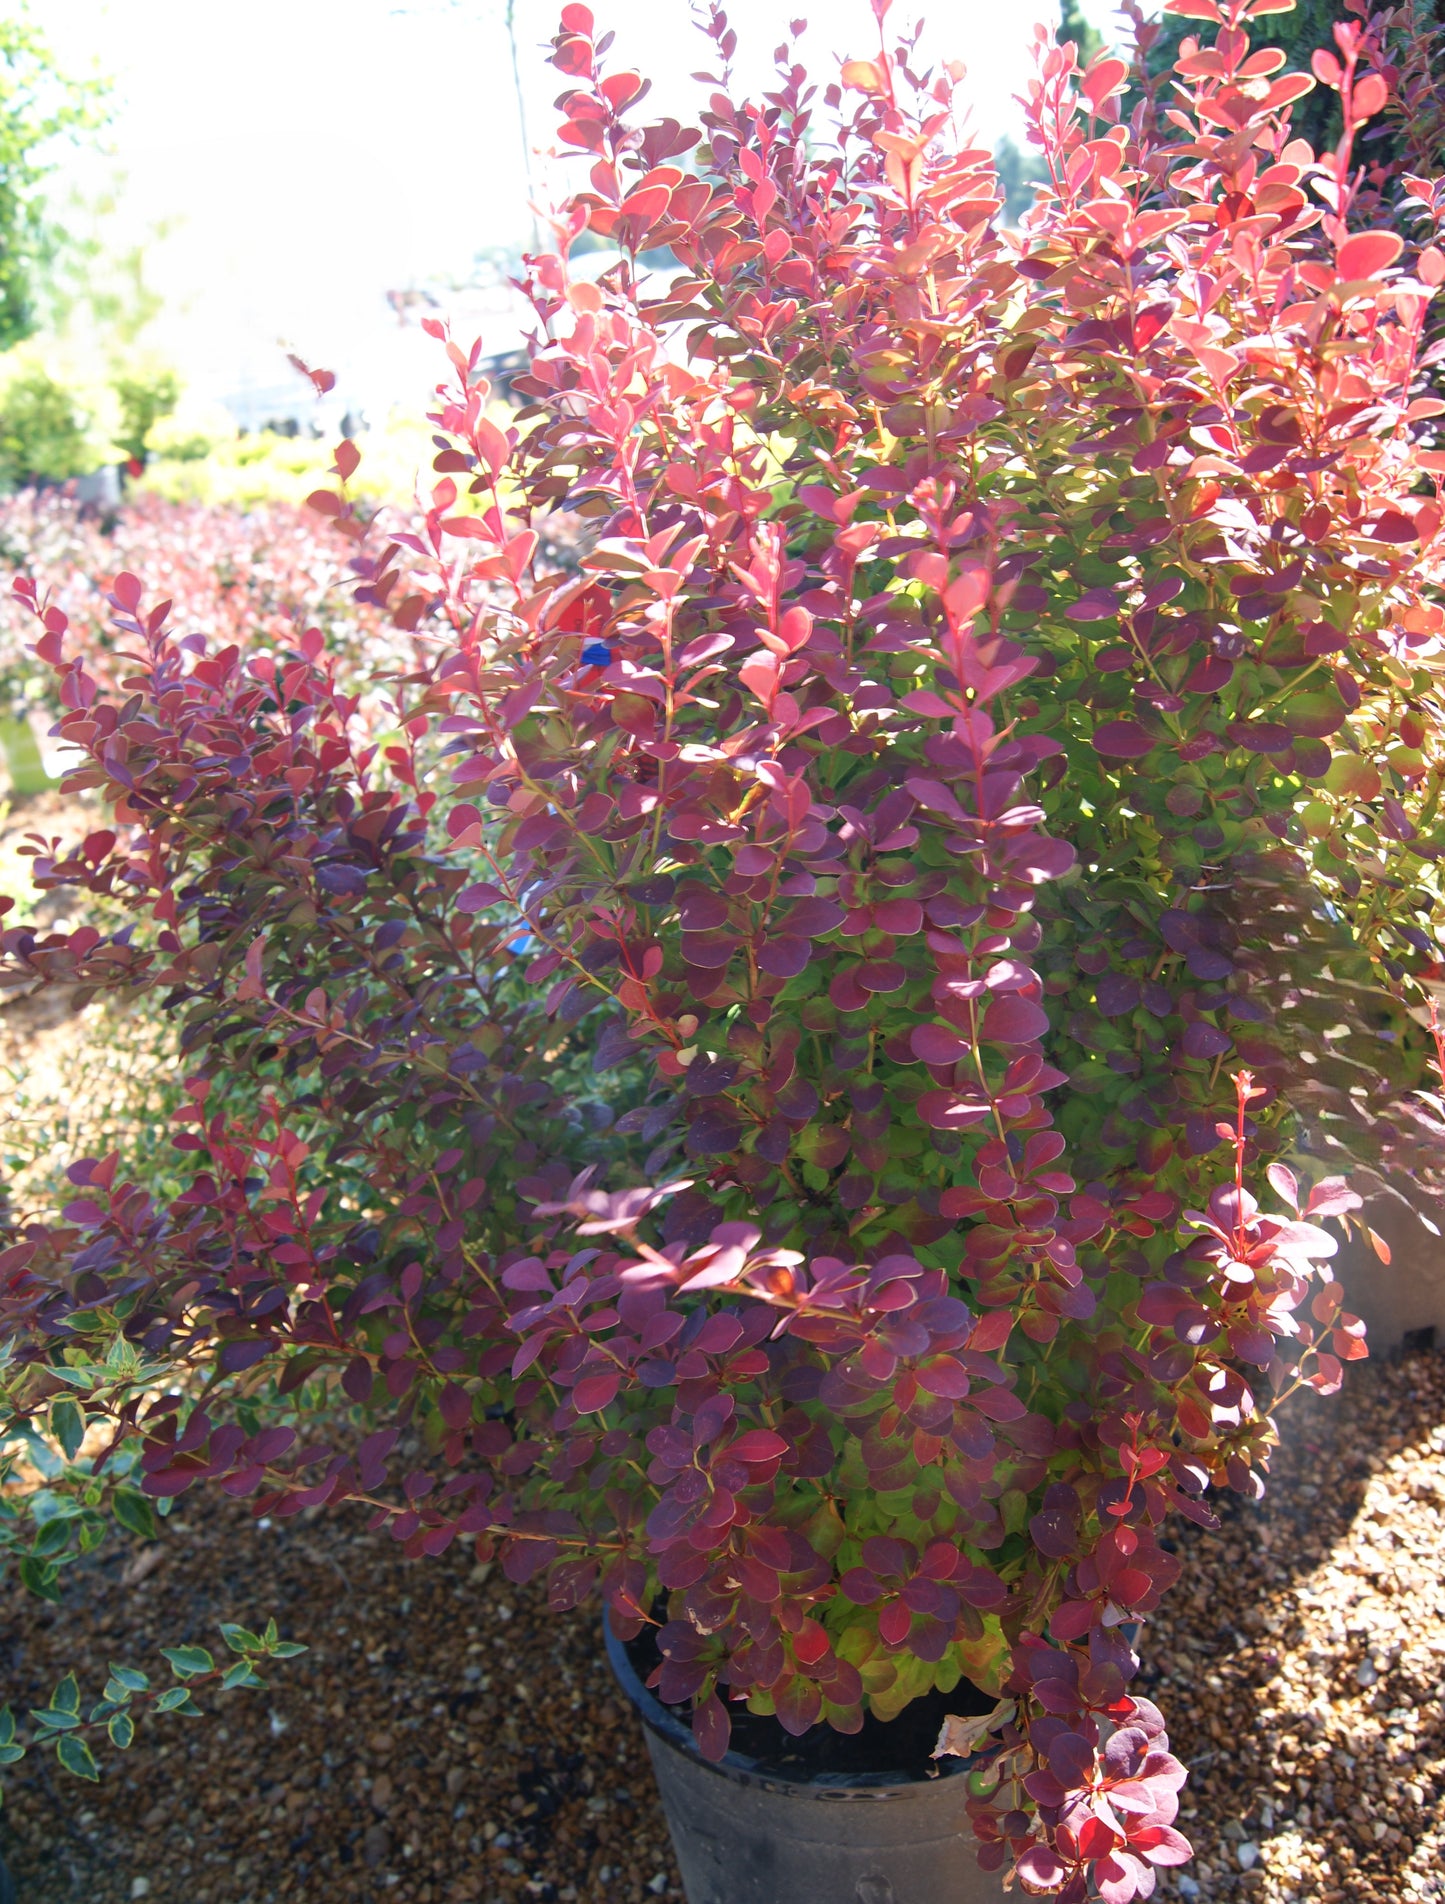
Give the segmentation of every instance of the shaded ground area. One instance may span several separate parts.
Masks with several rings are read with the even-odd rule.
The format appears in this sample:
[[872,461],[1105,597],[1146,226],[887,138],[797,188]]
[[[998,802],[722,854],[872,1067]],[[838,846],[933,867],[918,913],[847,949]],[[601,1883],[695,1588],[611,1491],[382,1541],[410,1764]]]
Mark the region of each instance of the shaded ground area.
[[[18,1707],[39,1703],[70,1663],[94,1692],[109,1659],[150,1667],[159,1643],[212,1641],[223,1617],[254,1626],[270,1615],[314,1650],[274,1673],[267,1693],[234,1695],[205,1721],[157,1720],[127,1756],[106,1751],[103,1783],[90,1788],[33,1759],[9,1773],[0,1840],[15,1869],[22,1904],[113,1904],[143,1896],[159,1904],[311,1904],[395,1898],[399,1904],[519,1904],[530,1899],[626,1904],[681,1896],[642,1746],[605,1673],[592,1611],[559,1617],[464,1554],[412,1565],[342,1516],[257,1528],[236,1504],[201,1496],[181,1503],[156,1548],[108,1551],[73,1576],[58,1610],[10,1590],[0,1606],[6,1696]],[[1183,1820],[1201,1854],[1189,1876],[1164,1880],[1161,1896],[1246,1897],[1274,1904],[1391,1904],[1443,1897],[1441,1803],[1445,1790],[1445,1357],[1419,1353],[1396,1365],[1356,1369],[1346,1396],[1298,1408],[1268,1503],[1234,1512],[1218,1535],[1180,1535],[1192,1558],[1190,1579],[1148,1641],[1149,1670],[1179,1751],[1195,1768]]]
[[[141,1168],[150,1184],[161,1184],[175,1172],[167,1125],[178,1096],[175,1078],[175,1029],[151,1000],[139,1003],[105,995],[77,1009],[77,988],[58,985],[41,989],[0,985],[0,1195],[17,1221],[54,1210],[63,1199],[63,1167],[75,1158],[121,1148],[130,1168]],[[32,860],[23,849],[37,836],[75,842],[99,824],[99,809],[83,800],[50,792],[17,802],[0,795],[0,894],[18,901],[0,923],[48,932],[79,924],[84,915],[68,890],[39,893],[31,886]]]
[[285,1634],[308,1640],[312,1652],[271,1672],[269,1690],[210,1701],[206,1720],[155,1720],[126,1755],[106,1750],[101,1784],[80,1785],[45,1759],[25,1760],[9,1788],[0,1834],[23,1904],[151,1899],[160,1904],[393,1899],[423,1904],[604,1898],[616,1904],[679,1896],[643,1748],[624,1717],[596,1643],[595,1616],[547,1617],[538,1599],[460,1554],[421,1566],[406,1563],[392,1544],[332,1520],[257,1528],[236,1505],[217,1499],[183,1504],[156,1547],[116,1555],[70,1580],[64,1608],[40,1608],[12,1594],[5,1607],[6,1691],[17,1706],[36,1703],[67,1664],[80,1666],[83,1692],[96,1693],[109,1659],[151,1669],[158,1645],[187,1637],[212,1645],[220,1618],[254,1624],[273,1612]]

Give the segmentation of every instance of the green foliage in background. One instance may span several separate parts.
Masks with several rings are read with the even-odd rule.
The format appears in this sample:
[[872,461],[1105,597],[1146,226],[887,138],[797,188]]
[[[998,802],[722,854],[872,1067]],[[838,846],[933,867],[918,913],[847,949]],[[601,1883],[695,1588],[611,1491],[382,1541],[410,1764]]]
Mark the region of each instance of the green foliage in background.
[[61,481],[85,473],[96,465],[90,416],[77,391],[28,355],[16,363],[0,390],[0,488],[12,490],[36,481]]
[[111,385],[120,408],[121,424],[115,439],[117,448],[129,459],[144,464],[152,445],[152,435],[156,425],[175,412],[181,393],[179,379],[171,369],[118,373]]
[[1060,0],[1060,22],[1057,37],[1060,43],[1071,42],[1078,48],[1080,68],[1084,66],[1104,49],[1104,38],[1082,13],[1077,0]]
[[11,10],[0,21],[0,349],[5,349],[33,333],[44,298],[44,285],[66,240],[39,188],[54,164],[54,144],[60,137],[96,127],[102,120],[102,90],[95,81],[82,81],[62,73],[46,40],[23,11]]
[[[173,422],[162,421],[149,437],[151,459],[142,483],[144,488],[170,501],[253,509],[272,502],[303,503],[308,495],[327,484],[334,448],[329,441],[268,431],[224,435],[218,429],[208,441],[179,414]],[[428,426],[409,417],[393,419],[365,436],[366,456],[353,485],[354,492],[372,501],[395,503],[405,508],[415,494],[419,475],[430,481],[430,464],[436,452]]]
[[1034,153],[1026,153],[1006,134],[995,149],[994,160],[1000,186],[1004,196],[1003,224],[1016,228],[1033,203],[1036,185],[1046,181],[1047,173],[1040,157]]

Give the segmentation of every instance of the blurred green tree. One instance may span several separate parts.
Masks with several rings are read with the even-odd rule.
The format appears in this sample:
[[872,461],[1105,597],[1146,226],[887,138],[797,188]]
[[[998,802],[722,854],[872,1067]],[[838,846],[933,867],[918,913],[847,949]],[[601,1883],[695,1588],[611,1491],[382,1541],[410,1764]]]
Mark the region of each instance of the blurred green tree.
[[148,459],[150,433],[157,423],[175,412],[180,396],[180,385],[176,374],[168,368],[152,368],[115,375],[111,385],[121,411],[121,424],[114,441],[133,467],[144,468]]
[[104,89],[98,81],[77,79],[62,72],[46,39],[31,23],[25,11],[10,7],[0,19],[0,351],[22,340],[38,327],[47,284],[66,239],[40,188],[56,163],[58,141],[103,123]]
[[0,492],[7,492],[34,482],[58,482],[86,473],[92,465],[88,417],[81,408],[76,393],[36,363],[21,367],[0,392]]
[[1035,186],[1046,181],[1047,173],[1040,156],[1035,153],[1025,153],[1010,136],[1004,135],[995,149],[994,161],[1000,185],[1004,195],[1003,223],[1009,227],[1016,227],[1033,203]]
[[1080,65],[1084,65],[1105,47],[1103,37],[1084,15],[1077,0],[1059,0],[1060,23],[1057,36],[1060,43],[1071,42],[1078,48]]

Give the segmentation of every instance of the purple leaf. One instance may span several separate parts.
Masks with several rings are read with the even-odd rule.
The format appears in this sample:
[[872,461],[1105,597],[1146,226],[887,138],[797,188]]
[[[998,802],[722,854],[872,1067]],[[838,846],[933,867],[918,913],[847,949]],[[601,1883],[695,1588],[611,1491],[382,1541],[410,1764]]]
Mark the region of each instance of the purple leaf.
[[781,934],[765,938],[756,955],[759,968],[773,976],[787,978],[793,977],[802,972],[808,963],[811,953],[810,941],[804,937]]
[[1092,739],[1096,752],[1108,758],[1133,760],[1142,758],[1152,751],[1157,742],[1136,721],[1122,719],[1105,723],[1095,730]]
[[1104,1017],[1116,1017],[1133,1010],[1140,1002],[1142,988],[1139,980],[1131,975],[1120,973],[1109,973],[1100,980],[1096,988],[1096,1000],[1099,1011]]
[[1047,1751],[1047,1760],[1050,1769],[1066,1789],[1074,1789],[1085,1784],[1093,1770],[1095,1762],[1094,1748],[1083,1736],[1075,1732],[1065,1731],[1051,1741]]
[[720,1762],[726,1755],[731,1731],[730,1719],[721,1701],[715,1692],[710,1694],[693,1709],[692,1727],[694,1739],[703,1758],[714,1763]]
[[1028,1846],[1019,1858],[1016,1867],[1016,1873],[1025,1890],[1036,1896],[1058,1891],[1071,1874],[1069,1868],[1052,1848],[1044,1844],[1036,1843]]
[[993,996],[984,1014],[979,1036],[988,1042],[1005,1045],[1019,1045],[1029,1043],[1041,1036],[1048,1028],[1048,1016],[1041,1006],[1017,993]]
[[1203,1020],[1195,1020],[1187,1026],[1181,1041],[1183,1051],[1191,1058],[1211,1060],[1229,1051],[1232,1042],[1226,1033]]
[[991,1114],[991,1105],[986,1101],[966,1101],[950,1090],[938,1090],[926,1093],[918,1100],[915,1108],[921,1121],[932,1128],[943,1130],[963,1130],[989,1118]]
[[911,1050],[923,1063],[939,1065],[953,1064],[971,1048],[968,1040],[946,1026],[935,1024],[915,1026],[909,1034]]
[[454,901],[457,910],[467,914],[473,914],[505,900],[505,894],[496,886],[488,882],[480,882],[463,890]]
[[1113,618],[1118,612],[1118,600],[1114,591],[1101,587],[1089,591],[1064,611],[1070,620],[1082,622],[1096,621]]

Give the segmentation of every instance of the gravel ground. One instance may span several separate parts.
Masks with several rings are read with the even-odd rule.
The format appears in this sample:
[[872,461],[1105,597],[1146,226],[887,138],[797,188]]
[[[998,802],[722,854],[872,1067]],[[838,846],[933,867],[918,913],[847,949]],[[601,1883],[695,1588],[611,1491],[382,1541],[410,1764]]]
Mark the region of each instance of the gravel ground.
[[1196,1861],[1162,1889],[1195,1898],[1249,1897],[1273,1904],[1396,1904],[1445,1898],[1445,1357],[1432,1352],[1350,1370],[1343,1394],[1294,1406],[1266,1502],[1230,1511],[1218,1534],[1186,1530],[1177,1542],[1188,1558],[1185,1577],[1145,1639],[1149,1677],[1167,1713],[1173,1747],[1192,1768],[1180,1825],[1196,1843]]
[[[593,1612],[549,1617],[540,1600],[458,1554],[414,1565],[340,1516],[257,1528],[237,1505],[210,1497],[183,1501],[156,1547],[106,1550],[71,1576],[62,1608],[46,1607],[11,1588],[1,1600],[7,1695],[18,1708],[39,1703],[69,1664],[96,1691],[107,1660],[149,1666],[159,1642],[210,1641],[223,1617],[254,1626],[270,1615],[313,1651],[273,1670],[267,1693],[233,1695],[204,1721],[157,1720],[125,1756],[106,1751],[101,1784],[84,1786],[38,1758],[9,1773],[0,1838],[24,1904],[273,1904],[373,1904],[519,1904],[530,1899],[627,1904],[682,1897],[642,1747],[601,1662]],[[1200,1854],[1186,1878],[1167,1877],[1160,1894],[1301,1904],[1393,1904],[1445,1897],[1441,1800],[1445,1790],[1445,1357],[1417,1353],[1401,1363],[1354,1370],[1344,1396],[1298,1407],[1268,1502],[1232,1512],[1219,1534],[1181,1533],[1191,1570],[1146,1645],[1177,1749],[1194,1767],[1183,1818]]]

